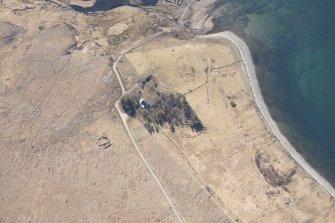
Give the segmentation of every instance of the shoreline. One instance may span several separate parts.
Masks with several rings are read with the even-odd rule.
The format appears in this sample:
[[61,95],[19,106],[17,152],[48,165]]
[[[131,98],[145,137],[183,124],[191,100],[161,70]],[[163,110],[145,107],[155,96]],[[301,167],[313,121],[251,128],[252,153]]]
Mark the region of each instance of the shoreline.
[[246,77],[248,78],[252,91],[253,96],[261,115],[261,119],[265,122],[267,129],[278,139],[280,143],[284,148],[297,163],[313,178],[333,197],[335,198],[335,188],[322,176],[301,156],[287,139],[281,132],[278,127],[276,122],[272,118],[262,96],[257,77],[254,64],[252,60],[250,51],[247,45],[243,40],[233,33],[229,31],[225,31],[223,32],[200,36],[198,37],[205,38],[212,38],[219,37],[224,38],[232,42],[238,50],[242,58],[246,73]]

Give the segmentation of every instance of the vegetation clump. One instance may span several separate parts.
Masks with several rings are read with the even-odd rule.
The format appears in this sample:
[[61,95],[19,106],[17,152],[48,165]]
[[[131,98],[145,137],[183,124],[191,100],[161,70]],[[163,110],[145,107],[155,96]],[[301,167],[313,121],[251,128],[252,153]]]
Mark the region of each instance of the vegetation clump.
[[[136,96],[136,94],[126,96],[121,100],[122,108],[129,116],[134,117],[142,117],[145,123],[145,126],[149,133],[151,134],[159,131],[159,126],[164,127],[168,126],[174,133],[176,126],[187,126],[191,127],[193,131],[199,132],[205,129],[202,123],[190,106],[187,101],[185,97],[179,94],[165,93],[157,90],[157,82],[154,76],[150,75],[141,82],[141,89]],[[149,86],[149,92],[146,96],[149,100],[150,106],[146,108],[140,108],[139,101],[143,95],[142,94],[145,89],[145,85]]]
[[124,111],[131,117],[135,117],[137,109],[138,109],[138,104],[136,102],[136,98],[128,95],[121,99],[121,104]]
[[256,165],[261,173],[265,179],[271,186],[276,187],[281,186],[285,187],[286,186],[292,181],[292,177],[296,174],[296,169],[292,169],[289,173],[283,173],[280,171],[275,169],[272,164],[270,164],[268,159],[263,156],[259,151],[256,152],[255,161]]
[[198,132],[204,129],[204,127],[200,120],[194,112],[186,100],[186,98],[181,95],[170,94],[172,93],[166,94],[161,92],[157,92],[157,96],[155,98],[155,103],[148,109],[142,111],[143,116],[146,121],[151,122],[157,125],[163,126],[163,125],[167,124],[171,127],[171,131],[174,132],[175,130],[175,126],[182,126],[189,125],[193,130]]

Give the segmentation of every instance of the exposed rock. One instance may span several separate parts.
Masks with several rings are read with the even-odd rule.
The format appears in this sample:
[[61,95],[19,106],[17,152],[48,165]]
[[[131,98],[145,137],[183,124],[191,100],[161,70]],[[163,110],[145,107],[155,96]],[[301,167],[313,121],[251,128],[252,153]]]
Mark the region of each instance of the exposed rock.
[[24,28],[13,24],[10,22],[0,22],[0,47],[11,44],[17,37],[19,34],[24,32]]

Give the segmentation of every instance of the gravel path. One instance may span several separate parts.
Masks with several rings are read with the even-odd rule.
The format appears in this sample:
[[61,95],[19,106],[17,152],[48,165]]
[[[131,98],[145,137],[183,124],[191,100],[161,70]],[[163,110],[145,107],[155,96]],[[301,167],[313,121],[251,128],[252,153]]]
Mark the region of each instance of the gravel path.
[[[120,99],[116,101],[115,106],[119,114],[123,124],[130,139],[136,151],[142,160],[148,170],[152,176],[159,187],[165,198],[171,208],[179,223],[183,222],[182,218],[176,209],[174,204],[172,200],[167,193],[162,184],[154,172],[152,168],[143,154],[143,153],[140,148],[137,144],[130,130],[127,122],[128,116],[124,113],[121,110],[119,106],[120,102]],[[118,80],[121,87],[122,92],[122,96],[123,95],[127,93],[123,83],[122,80],[121,76],[117,68],[117,65],[121,58],[128,52],[139,47],[163,34],[165,32],[160,32],[148,37],[143,40],[136,43],[134,45],[122,52],[115,62],[113,64],[113,70]]]

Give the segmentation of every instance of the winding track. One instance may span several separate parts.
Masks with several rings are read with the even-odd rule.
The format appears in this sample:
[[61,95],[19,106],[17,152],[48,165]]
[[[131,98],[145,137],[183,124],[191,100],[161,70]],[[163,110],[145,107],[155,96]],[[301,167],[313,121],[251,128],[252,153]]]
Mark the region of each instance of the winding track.
[[166,32],[162,31],[146,38],[142,41],[138,42],[131,47],[121,52],[121,53],[115,62],[114,62],[112,67],[115,74],[121,87],[122,93],[122,94],[120,98],[116,101],[115,106],[119,114],[125,129],[136,151],[142,160],[148,170],[152,176],[159,187],[164,196],[166,200],[170,206],[179,223],[183,223],[182,217],[181,216],[176,209],[172,201],[172,200],[167,193],[162,184],[154,172],[152,168],[146,159],[142,152],[140,148],[137,144],[129,128],[127,121],[128,117],[127,114],[123,113],[120,108],[119,106],[121,97],[125,94],[127,93],[120,74],[117,68],[117,66],[122,57],[128,52],[141,46],[147,43],[156,38]]

